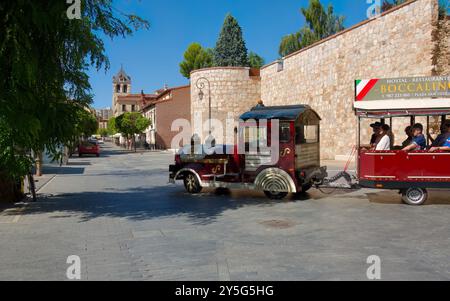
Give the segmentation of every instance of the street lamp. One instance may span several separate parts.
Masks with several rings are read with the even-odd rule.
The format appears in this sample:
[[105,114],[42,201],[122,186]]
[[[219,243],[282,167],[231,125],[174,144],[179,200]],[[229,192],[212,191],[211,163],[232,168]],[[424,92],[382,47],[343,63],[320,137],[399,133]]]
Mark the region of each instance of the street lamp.
[[209,112],[209,134],[210,136],[212,132],[211,128],[211,88],[210,81],[206,78],[204,77],[200,77],[196,82],[196,86],[199,91],[198,95],[201,102],[203,100],[205,93],[204,95],[203,89],[205,89],[205,82],[208,86],[208,92]]

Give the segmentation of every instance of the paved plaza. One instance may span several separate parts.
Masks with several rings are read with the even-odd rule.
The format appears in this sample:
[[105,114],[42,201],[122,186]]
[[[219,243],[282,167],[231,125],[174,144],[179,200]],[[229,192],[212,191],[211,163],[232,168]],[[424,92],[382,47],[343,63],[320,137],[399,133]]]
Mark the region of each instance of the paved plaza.
[[[211,190],[195,196],[186,193],[181,183],[174,185],[168,184],[168,166],[174,159],[170,152],[129,153],[106,143],[101,157],[71,158],[69,166],[53,169],[54,175],[45,179],[45,183],[40,185],[40,198],[39,203],[0,207],[0,280],[66,280],[67,257],[74,254],[81,258],[81,280],[361,280],[367,280],[367,258],[373,254],[381,258],[381,276],[383,280],[450,280],[450,197],[448,191],[431,191],[427,205],[418,208],[403,205],[397,192],[373,190],[344,191],[327,194],[313,190],[298,199],[271,201],[258,192],[234,191],[227,195],[217,195]],[[340,164],[329,162],[331,169],[339,169]]]

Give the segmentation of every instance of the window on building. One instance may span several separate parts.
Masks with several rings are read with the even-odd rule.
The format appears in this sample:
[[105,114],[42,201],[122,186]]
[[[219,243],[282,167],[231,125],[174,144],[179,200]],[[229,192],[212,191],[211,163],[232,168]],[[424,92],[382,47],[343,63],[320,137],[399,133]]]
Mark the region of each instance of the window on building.
[[120,85],[118,85],[120,84],[116,85],[116,90],[115,88],[116,93],[119,93],[120,91]]
[[128,93],[128,87],[129,86],[125,85],[123,87],[123,93]]
[[122,105],[122,112],[125,112],[126,110],[126,105]]
[[135,112],[135,105],[132,105],[131,107],[131,111],[134,112]]

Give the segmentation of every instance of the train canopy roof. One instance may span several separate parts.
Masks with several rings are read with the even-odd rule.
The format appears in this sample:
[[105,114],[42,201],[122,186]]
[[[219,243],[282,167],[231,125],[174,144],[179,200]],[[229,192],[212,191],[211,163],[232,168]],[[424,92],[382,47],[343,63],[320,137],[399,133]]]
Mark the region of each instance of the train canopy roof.
[[266,107],[264,106],[258,105],[250,111],[240,116],[240,119],[245,121],[250,120],[270,120],[275,119],[289,121],[294,121],[301,117],[301,115],[306,113],[310,114],[313,113],[319,121],[320,119],[319,115],[307,105],[281,106]]

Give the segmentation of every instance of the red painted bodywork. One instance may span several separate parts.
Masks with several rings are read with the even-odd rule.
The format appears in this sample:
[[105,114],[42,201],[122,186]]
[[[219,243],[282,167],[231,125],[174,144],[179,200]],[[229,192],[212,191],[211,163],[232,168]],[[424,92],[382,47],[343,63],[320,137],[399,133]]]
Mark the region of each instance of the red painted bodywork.
[[[231,175],[224,177],[216,177],[216,181],[231,183],[235,183],[252,184],[260,173],[264,170],[272,167],[280,169],[288,173],[297,188],[297,191],[302,191],[302,179],[308,171],[301,170],[297,170],[295,165],[296,157],[302,154],[296,154],[295,135],[295,121],[283,121],[284,124],[289,124],[290,132],[290,136],[288,141],[279,142],[279,161],[272,165],[262,165],[255,171],[246,170],[246,154],[239,154],[238,146],[236,144],[233,149],[233,154],[216,154],[208,155],[197,162],[187,162],[181,159],[180,155],[175,156],[176,169],[189,169],[193,170],[200,176],[201,180],[207,182],[213,180],[215,175],[219,176],[224,173],[224,163],[208,163],[212,160],[227,160],[226,173]],[[267,124],[267,131],[268,147],[271,147],[271,135],[272,133],[270,120]],[[242,146],[244,143],[243,138],[239,137],[239,142]]]
[[444,184],[448,183],[448,187],[450,187],[450,153],[446,152],[440,152],[432,153],[425,151],[416,151],[412,152],[398,151],[369,151],[361,150],[359,154],[359,168],[358,173],[360,181],[389,182],[395,186],[395,183],[423,183],[419,186],[427,187],[427,183],[440,183]]
[[81,143],[78,148],[78,152],[80,155],[89,154],[95,155],[98,156],[100,155],[100,148],[98,144],[97,143],[89,142],[83,142],[85,143]]

